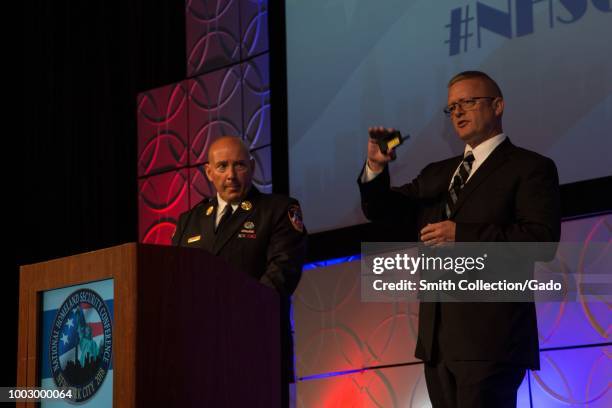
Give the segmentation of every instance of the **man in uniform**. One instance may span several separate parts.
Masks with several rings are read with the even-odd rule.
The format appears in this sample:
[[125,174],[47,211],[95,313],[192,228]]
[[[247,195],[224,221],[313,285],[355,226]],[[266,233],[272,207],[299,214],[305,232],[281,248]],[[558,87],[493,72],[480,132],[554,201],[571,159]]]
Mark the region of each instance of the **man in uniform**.
[[[299,203],[293,198],[276,194],[263,194],[251,185],[255,164],[244,143],[238,137],[224,136],[214,141],[208,152],[208,161],[205,165],[206,176],[214,185],[217,192],[215,197],[206,198],[192,209],[180,216],[173,238],[173,245],[201,248],[224,259],[232,266],[253,276],[263,284],[275,289],[281,296],[282,373],[284,385],[293,381],[293,344],[290,322],[290,297],[298,285],[305,256],[307,235],[302,219]],[[288,396],[283,393],[283,401],[287,402]],[[283,392],[288,392],[287,387],[283,387]]]

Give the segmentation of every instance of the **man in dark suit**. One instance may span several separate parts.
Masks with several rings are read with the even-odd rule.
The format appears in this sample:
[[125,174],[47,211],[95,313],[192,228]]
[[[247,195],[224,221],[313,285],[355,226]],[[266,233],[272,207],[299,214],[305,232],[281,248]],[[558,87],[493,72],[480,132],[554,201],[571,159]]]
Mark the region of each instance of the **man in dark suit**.
[[[487,74],[477,71],[465,71],[453,77],[448,84],[448,102],[445,110],[465,148],[464,155],[429,164],[411,183],[391,189],[388,164],[394,157],[393,149],[383,155],[375,140],[394,130],[377,127],[369,129],[368,159],[358,181],[364,214],[372,221],[383,221],[403,216],[406,241],[421,241],[427,246],[438,246],[450,242],[558,242],[560,235],[560,214],[558,177],[555,162],[536,153],[514,146],[502,131],[504,100],[500,88]],[[434,407],[516,407],[516,394],[527,369],[539,369],[538,333],[534,303],[424,303],[420,305],[418,338],[415,355],[425,362],[425,376],[430,398]]]
[[[305,256],[307,234],[303,224],[299,203],[295,199],[277,194],[263,194],[251,185],[255,164],[243,142],[238,137],[226,136],[218,139],[210,146],[205,170],[207,177],[214,185],[217,192],[215,197],[206,198],[192,209],[180,216],[173,238],[173,245],[202,248],[213,254],[224,258],[230,265],[251,275],[262,283],[278,291],[281,300],[282,372],[284,383],[293,382],[293,344],[290,322],[290,296],[298,285]],[[287,402],[287,394],[282,397]]]

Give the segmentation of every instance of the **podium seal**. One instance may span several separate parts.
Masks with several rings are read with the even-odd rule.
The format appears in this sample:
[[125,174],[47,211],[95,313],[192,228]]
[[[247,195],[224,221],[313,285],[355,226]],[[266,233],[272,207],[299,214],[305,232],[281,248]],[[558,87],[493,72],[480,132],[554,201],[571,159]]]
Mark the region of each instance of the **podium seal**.
[[74,390],[70,402],[82,403],[92,398],[102,385],[110,366],[112,351],[112,325],[110,312],[105,302],[98,293],[90,289],[83,288],[75,291],[66,298],[58,310],[53,323],[48,350],[52,375],[56,385],[61,388],[70,388]]

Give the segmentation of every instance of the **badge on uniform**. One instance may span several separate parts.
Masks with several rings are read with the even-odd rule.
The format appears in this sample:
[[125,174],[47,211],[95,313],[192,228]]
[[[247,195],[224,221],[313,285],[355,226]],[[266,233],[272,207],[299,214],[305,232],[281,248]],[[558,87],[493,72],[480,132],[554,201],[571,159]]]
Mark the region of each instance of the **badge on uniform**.
[[255,239],[256,237],[255,225],[254,222],[250,221],[246,221],[243,225],[243,227],[238,235],[238,238],[244,238]]
[[199,241],[201,239],[201,235],[198,235],[188,238],[187,242],[188,244]]
[[215,207],[211,205],[211,206],[208,207],[206,211],[206,215],[209,216],[213,213],[214,208]]
[[252,208],[252,203],[249,201],[243,201],[240,206],[241,206],[242,209],[246,211],[250,211]]
[[302,232],[304,231],[304,227],[302,217],[301,209],[299,205],[294,204],[289,207],[288,212],[288,216],[292,225],[297,232]]

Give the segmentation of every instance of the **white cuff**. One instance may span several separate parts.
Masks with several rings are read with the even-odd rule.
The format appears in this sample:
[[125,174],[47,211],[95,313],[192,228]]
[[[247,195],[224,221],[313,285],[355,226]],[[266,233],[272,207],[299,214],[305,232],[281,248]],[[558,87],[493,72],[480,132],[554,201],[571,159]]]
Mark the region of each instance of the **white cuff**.
[[371,169],[370,168],[366,159],[366,163],[364,167],[364,171],[362,172],[361,181],[362,183],[366,183],[372,180],[380,174],[382,173],[382,170],[377,172]]

